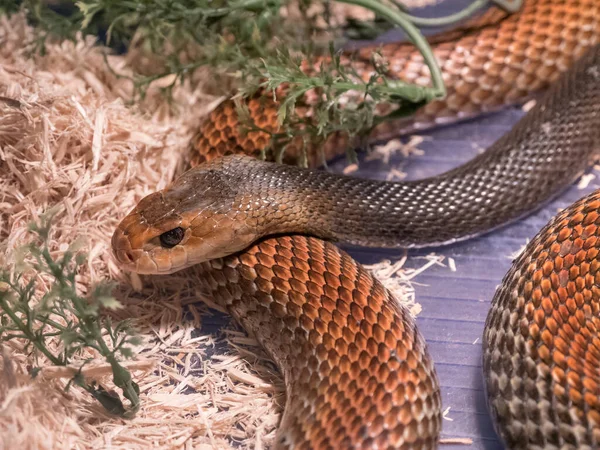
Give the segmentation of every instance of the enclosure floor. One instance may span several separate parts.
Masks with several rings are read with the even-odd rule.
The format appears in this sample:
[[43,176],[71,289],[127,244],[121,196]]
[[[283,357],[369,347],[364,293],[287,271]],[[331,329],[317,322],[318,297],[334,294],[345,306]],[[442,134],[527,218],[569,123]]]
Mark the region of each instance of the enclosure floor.
[[[473,445],[444,445],[444,449],[494,450],[503,448],[496,436],[486,408],[481,369],[481,337],[490,303],[496,288],[511,265],[511,257],[539,231],[556,213],[587,193],[600,187],[597,177],[584,189],[573,186],[544,208],[524,219],[482,237],[449,246],[423,251],[410,251],[407,267],[418,267],[424,263],[418,258],[433,252],[455,259],[456,273],[445,267],[434,266],[415,278],[417,300],[423,308],[417,319],[418,326],[427,340],[441,383],[444,409],[450,406],[449,419],[443,422],[443,437],[472,438]],[[421,156],[391,158],[390,166],[400,166],[407,174],[407,179],[416,179],[441,173],[466,161],[485,149],[499,137],[510,130],[523,113],[520,109],[515,108],[461,124],[447,127],[422,134],[432,139],[418,145],[425,153]],[[368,264],[387,258],[393,259],[402,255],[402,251],[376,251],[348,249],[358,261]],[[380,162],[363,162],[356,176],[384,179],[389,167]],[[344,164],[340,160],[332,167],[339,171]]]

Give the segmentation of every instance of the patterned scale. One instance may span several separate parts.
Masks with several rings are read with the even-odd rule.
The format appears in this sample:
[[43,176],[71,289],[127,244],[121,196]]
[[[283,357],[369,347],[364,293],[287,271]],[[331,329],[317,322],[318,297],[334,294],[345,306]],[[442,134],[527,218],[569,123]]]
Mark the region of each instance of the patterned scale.
[[526,248],[506,276],[495,296],[488,316],[484,338],[484,365],[491,412],[499,421],[498,431],[511,449],[586,449],[599,448],[600,438],[600,191],[596,191],[560,213]]
[[203,293],[228,310],[250,333],[255,335],[279,366],[285,378],[287,390],[286,409],[279,428],[277,448],[303,449],[343,449],[402,448],[427,449],[435,447],[441,424],[439,386],[423,338],[417,331],[410,313],[367,271],[349,256],[331,244],[317,239],[298,236],[286,236],[261,242],[240,255],[201,264],[199,270]]
[[[588,49],[600,42],[600,3],[596,0],[525,0],[522,8],[517,14],[507,15],[495,9],[468,23],[460,30],[432,38],[433,50],[442,71],[448,94],[444,100],[432,102],[424,107],[409,121],[403,120],[383,123],[373,131],[371,138],[376,140],[413,130],[472,116],[523,100],[538,91],[547,87]],[[269,141],[269,134],[259,131],[244,133],[239,126],[239,120],[234,102],[227,99],[203,122],[191,143],[192,165],[227,154],[240,153],[257,156]],[[411,45],[394,43],[359,50],[346,56],[345,62],[352,65],[367,80],[372,72],[370,61],[373,51],[380,48],[390,67],[390,75],[395,78],[425,86],[430,83],[429,72],[420,53]],[[271,133],[279,131],[276,112],[279,105],[271,98],[253,98],[246,103],[251,117],[256,125]],[[344,151],[345,136],[333,135],[322,149],[323,155],[309,147],[307,157],[309,166],[321,165],[323,156],[327,159]],[[284,162],[295,162],[302,152],[299,140],[289,146]],[[300,114],[307,114],[312,99],[307,96]],[[268,152],[267,157],[272,160],[273,154]],[[390,109],[383,106],[382,113]]]

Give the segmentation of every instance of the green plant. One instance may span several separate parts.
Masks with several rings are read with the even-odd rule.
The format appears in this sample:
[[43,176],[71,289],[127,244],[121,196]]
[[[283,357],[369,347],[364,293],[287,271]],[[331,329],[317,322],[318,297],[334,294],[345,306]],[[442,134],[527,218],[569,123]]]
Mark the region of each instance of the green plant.
[[[13,268],[5,267],[0,273],[0,343],[17,339],[24,340],[25,348],[31,350],[34,362],[31,374],[35,377],[40,370],[39,358],[46,359],[51,365],[77,367],[77,371],[66,387],[74,384],[84,389],[96,399],[111,413],[124,417],[133,417],[140,405],[138,385],[133,381],[130,372],[119,363],[118,357],[131,358],[132,353],[128,345],[138,345],[139,341],[127,320],[113,324],[109,317],[102,314],[102,308],[113,309],[123,307],[111,294],[114,286],[110,283],[104,283],[93,286],[85,296],[77,285],[76,278],[87,257],[80,250],[77,241],[59,256],[53,256],[48,246],[53,211],[41,217],[39,222],[29,225],[34,238],[18,250]],[[82,375],[81,370],[92,358],[81,359],[83,349],[91,350],[107,361],[111,366],[114,383],[129,401],[129,406],[125,406],[118,396],[93,383],[88,383]],[[44,290],[40,282],[40,278],[49,279],[50,289]],[[60,345],[49,346],[50,340],[59,338]]]
[[[282,156],[291,141],[299,136],[306,146],[319,146],[331,133],[342,132],[352,137],[365,135],[382,120],[409,114],[425,103],[445,96],[445,89],[440,69],[427,42],[416,26],[449,25],[465,18],[492,1],[510,12],[520,8],[520,0],[475,0],[462,11],[447,17],[424,19],[409,15],[401,5],[401,0],[335,0],[339,3],[355,5],[375,13],[375,20],[349,20],[345,26],[334,25],[330,11],[333,0],[78,0],[69,16],[47,12],[40,0],[23,0],[23,5],[45,38],[52,34],[63,38],[74,35],[74,29],[95,35],[104,34],[108,44],[127,47],[133,43],[151,53],[161,62],[149,73],[137,73],[131,79],[135,87],[135,96],[143,97],[149,85],[156,80],[171,77],[171,83],[165,88],[167,92],[186,79],[199,67],[209,67],[220,76],[233,81],[240,99],[255,95],[274,95],[277,88],[283,88],[287,94],[279,109],[280,131],[272,136],[270,147]],[[348,36],[371,37],[391,27],[400,27],[422,54],[431,74],[432,85],[424,87],[395,80],[386,69],[386,63],[376,51],[373,55],[373,75],[365,82],[350,64],[340,64],[339,52]],[[315,93],[310,119],[297,113],[298,101],[308,92]],[[380,118],[376,111],[381,103],[392,105],[392,113]],[[318,67],[308,73],[299,70],[300,61],[308,61],[305,67]],[[257,127],[246,120],[244,124],[248,132]],[[292,7],[297,9],[297,15],[289,14]],[[314,6],[319,6],[321,13],[314,13]]]

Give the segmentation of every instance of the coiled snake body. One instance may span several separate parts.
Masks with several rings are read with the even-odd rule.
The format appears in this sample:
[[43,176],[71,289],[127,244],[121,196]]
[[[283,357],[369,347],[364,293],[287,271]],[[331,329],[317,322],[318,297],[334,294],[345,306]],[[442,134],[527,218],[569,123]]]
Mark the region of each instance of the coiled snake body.
[[[475,160],[440,176],[415,182],[383,183],[262,162],[244,156],[228,156],[189,170],[165,190],[144,198],[116,229],[112,243],[115,256],[125,268],[142,273],[169,273],[196,264],[204,293],[228,310],[266,349],[280,367],[286,382],[287,403],[274,447],[303,449],[384,448],[436,448],[441,426],[441,402],[437,378],[424,341],[407,311],[363,268],[326,239],[379,247],[415,247],[450,242],[486,232],[530,212],[573,181],[600,153],[600,46],[593,46],[510,132]],[[501,436],[509,448],[597,448],[600,444],[600,228],[600,192],[596,192],[559,214],[525,249],[503,281],[493,301],[484,332],[484,372],[490,408]]]

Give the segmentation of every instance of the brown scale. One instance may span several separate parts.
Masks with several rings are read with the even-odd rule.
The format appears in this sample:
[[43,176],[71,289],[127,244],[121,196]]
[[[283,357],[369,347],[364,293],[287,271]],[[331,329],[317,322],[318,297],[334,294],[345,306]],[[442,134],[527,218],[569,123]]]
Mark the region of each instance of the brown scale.
[[[447,92],[445,99],[424,106],[409,123],[405,120],[385,123],[376,128],[371,135],[373,141],[408,131],[472,116],[523,100],[551,83],[588,49],[600,41],[600,2],[596,0],[525,0],[522,8],[518,13],[507,16],[497,10],[491,10],[480,19],[471,22],[460,30],[432,38],[434,53],[442,70]],[[247,135],[240,134],[237,114],[233,102],[228,100],[223,103],[204,121],[191,143],[192,166],[224,154],[241,153],[257,156],[269,141],[269,134],[258,131]],[[421,55],[411,44],[388,44],[380,48],[388,61],[391,77],[425,86],[430,84],[430,75]],[[276,111],[278,106],[273,100],[252,99],[247,102],[251,117],[271,133],[278,130]],[[354,57],[353,67],[367,80],[371,74],[370,56],[375,48],[369,47],[347,57],[347,63]],[[322,150],[326,160],[345,151],[347,142],[344,136],[336,135],[331,137]],[[295,162],[301,153],[299,142],[293,142],[289,148],[285,162]],[[314,149],[308,149],[308,162],[311,167],[322,163],[322,156]],[[380,108],[382,113],[389,109],[384,105]],[[306,104],[311,104],[307,95]]]
[[285,412],[280,425],[275,447],[301,450],[350,449],[431,449],[436,447],[441,425],[441,399],[436,375],[424,341],[408,311],[366,270],[334,245],[318,239],[298,236],[286,236],[263,241],[239,255],[202,263],[199,268],[204,293],[229,311],[250,333],[255,335],[279,366],[285,378],[287,391]]
[[492,414],[497,418],[499,433],[511,449],[590,449],[600,447],[600,261],[599,257],[600,237],[600,191],[596,191],[559,214],[526,248],[504,280],[494,299],[489,313],[484,336],[484,368]]

